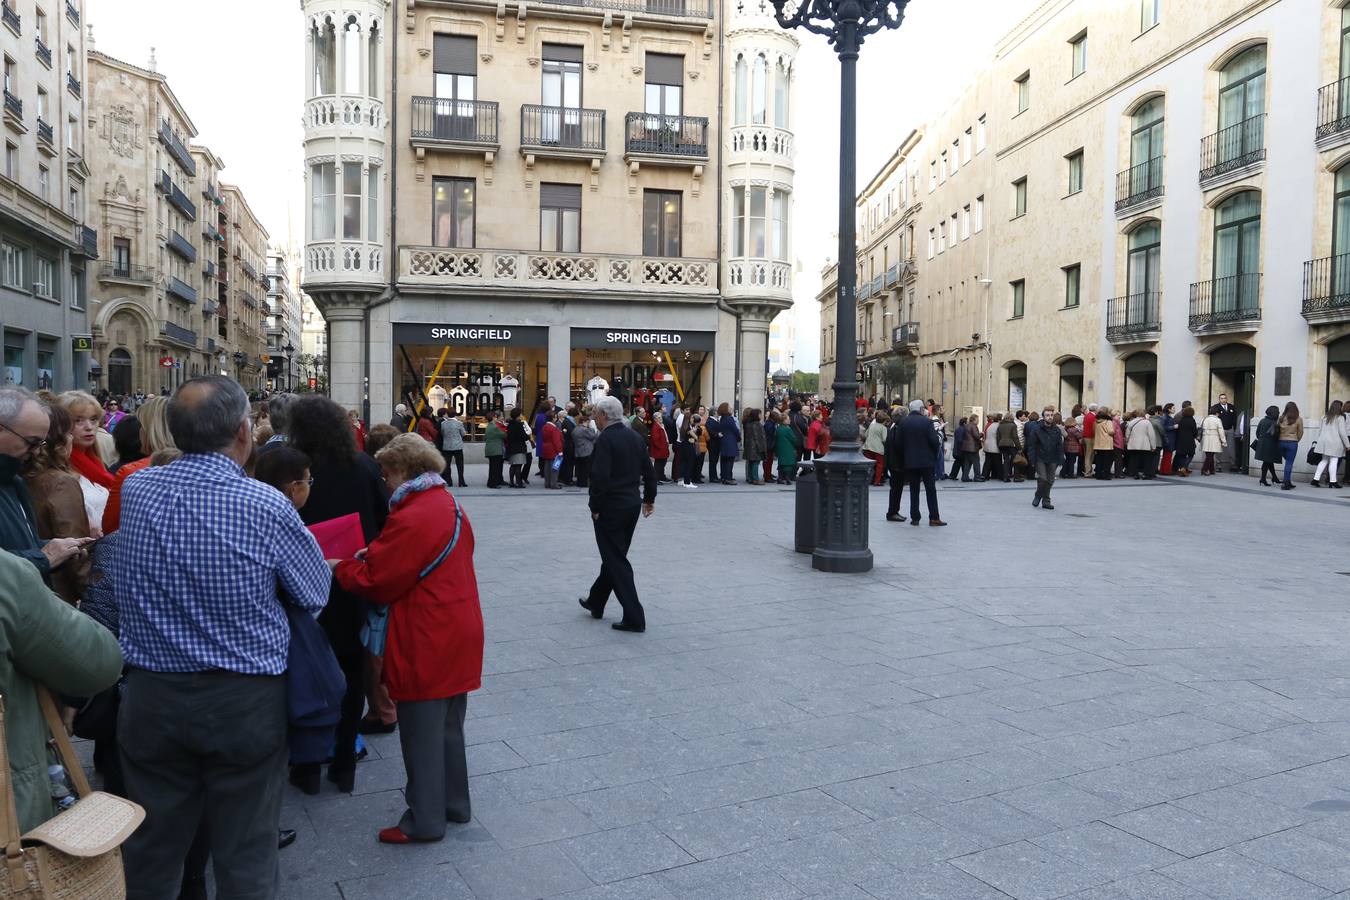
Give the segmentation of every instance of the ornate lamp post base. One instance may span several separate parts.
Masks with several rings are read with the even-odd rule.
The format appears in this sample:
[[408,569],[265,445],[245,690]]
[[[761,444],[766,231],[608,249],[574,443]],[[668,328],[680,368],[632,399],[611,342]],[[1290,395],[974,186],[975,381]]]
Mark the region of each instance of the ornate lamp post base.
[[870,485],[876,464],[861,455],[857,445],[832,446],[830,453],[814,464],[819,494],[817,510],[817,544],[812,557],[812,567],[817,570],[835,573],[861,573],[873,569],[873,555],[869,547],[869,519],[868,512]]

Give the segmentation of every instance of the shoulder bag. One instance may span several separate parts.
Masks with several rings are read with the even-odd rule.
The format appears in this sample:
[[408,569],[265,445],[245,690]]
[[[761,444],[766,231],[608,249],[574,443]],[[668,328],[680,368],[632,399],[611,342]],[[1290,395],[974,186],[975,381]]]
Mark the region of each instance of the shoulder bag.
[[1310,465],[1317,465],[1323,460],[1323,455],[1317,451],[1317,443],[1315,440],[1308,449],[1306,456],[1306,462]]
[[[380,605],[370,604],[366,622],[361,629],[360,635],[362,644],[373,656],[383,656],[387,636],[389,609],[388,605]],[[463,517],[461,505],[456,501],[455,526],[452,536],[448,544],[428,566],[419,572],[418,581],[423,580],[445,561],[456,546],[461,534]]]
[[0,700],[0,778],[3,782],[3,796],[0,800],[0,839],[4,844],[5,861],[0,870],[0,900],[122,900],[127,896],[120,847],[145,818],[145,810],[135,803],[107,793],[92,791],[59,717],[53,699],[44,686],[35,687],[47,726],[80,801],[26,834],[20,835],[4,726],[4,703]]

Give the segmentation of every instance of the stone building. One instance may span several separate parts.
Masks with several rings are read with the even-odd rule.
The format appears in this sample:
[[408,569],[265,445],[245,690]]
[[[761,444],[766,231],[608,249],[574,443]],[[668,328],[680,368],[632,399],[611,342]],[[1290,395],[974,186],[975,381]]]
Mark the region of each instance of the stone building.
[[[124,62],[97,51],[88,54],[90,120],[94,123],[88,150],[91,220],[98,225],[105,251],[90,293],[94,352],[100,374],[99,385],[114,393],[169,391],[191,376],[220,373],[253,377],[241,379],[250,390],[260,385],[262,339],[257,299],[264,289],[258,269],[267,237],[236,190],[219,182],[223,163],[207,148],[191,144],[197,129],[161,73]],[[229,313],[240,304],[230,295],[231,287],[247,289],[255,298],[251,324],[233,321]],[[254,261],[251,277],[240,262]],[[247,364],[234,365],[236,353],[247,358]]]
[[3,338],[4,383],[59,390],[90,387],[92,362],[87,308],[89,276],[99,249],[98,234],[87,223],[86,101],[85,40],[81,27],[83,0],[3,0],[0,4],[0,53],[3,57],[3,157],[0,161],[0,332]]
[[[1201,4],[1166,4],[1145,0],[1103,6],[1083,0],[1048,0],[1002,40],[958,105],[923,128],[924,145],[916,157],[920,178],[919,241],[935,245],[917,256],[916,320],[922,323],[921,354],[950,348],[989,384],[984,392],[967,383],[960,400],[944,389],[949,410],[979,405],[1000,409],[1097,401],[1117,408],[1189,400],[1202,408],[1224,393],[1250,414],[1293,400],[1314,430],[1326,403],[1350,392],[1350,216],[1337,214],[1350,207],[1350,14],[1340,4],[1289,0],[1216,0]],[[934,345],[927,338],[929,320],[965,303],[989,322],[961,348],[959,332]],[[982,198],[986,255],[966,240],[961,211]],[[937,398],[939,373],[952,386],[951,368],[922,363],[916,392]],[[962,142],[972,124],[987,131],[987,150],[968,171]],[[951,200],[943,194],[943,151],[948,185],[962,186]],[[962,235],[953,259],[952,214]],[[963,164],[953,177],[951,161],[959,149]]]
[[[303,286],[329,322],[332,396],[378,420],[408,396],[462,404],[471,421],[495,406],[532,406],[539,396],[586,400],[598,384],[630,391],[667,387],[688,400],[758,402],[764,394],[767,336],[773,314],[790,304],[788,213],[792,170],[787,108],[794,41],[765,34],[759,14],[744,20],[745,110],[741,126],[722,127],[723,80],[733,107],[737,82],[724,77],[723,25],[713,0],[583,0],[502,6],[482,0],[433,0],[391,9],[383,0],[305,0],[307,38],[306,175],[310,200]],[[751,113],[751,66],[757,93]]]
[[293,267],[287,251],[274,247],[267,253],[267,309],[266,326],[267,378],[269,386],[274,389],[290,389],[302,384],[298,357],[304,353],[302,334],[303,324],[301,302],[292,282]]

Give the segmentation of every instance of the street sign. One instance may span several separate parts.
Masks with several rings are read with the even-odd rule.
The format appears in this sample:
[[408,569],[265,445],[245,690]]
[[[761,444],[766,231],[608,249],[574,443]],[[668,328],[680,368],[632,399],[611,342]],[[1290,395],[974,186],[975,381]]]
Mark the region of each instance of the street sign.
[[161,368],[175,368],[175,360],[171,357],[161,357],[159,360],[159,364]]
[[310,389],[317,389],[317,378],[308,378],[308,385]]
[[93,352],[93,339],[91,335],[72,335],[71,339],[73,352]]

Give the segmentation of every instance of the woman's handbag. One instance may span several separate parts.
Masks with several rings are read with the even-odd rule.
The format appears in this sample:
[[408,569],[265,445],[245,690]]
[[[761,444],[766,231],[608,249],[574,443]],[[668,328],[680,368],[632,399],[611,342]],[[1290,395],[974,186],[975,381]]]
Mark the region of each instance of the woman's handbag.
[[1307,464],[1315,466],[1319,464],[1323,459],[1323,455],[1316,450],[1317,444],[1315,440],[1309,448],[1306,457]]
[[1015,456],[1013,460],[1013,465],[1017,467],[1024,467],[1028,465],[1027,457],[1019,451]]
[[20,835],[4,726],[4,704],[0,701],[0,778],[3,782],[3,796],[0,800],[0,841],[4,841],[5,863],[0,868],[0,900],[122,900],[127,896],[120,847],[145,818],[145,810],[133,802],[106,793],[92,791],[71,745],[50,694],[40,685],[37,690],[43,714],[71,783],[80,801],[26,834]]

